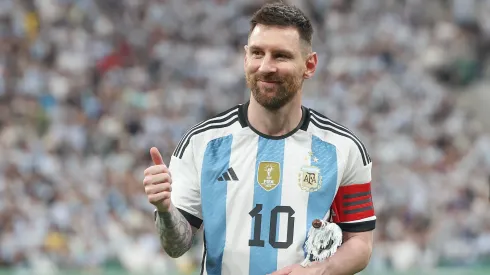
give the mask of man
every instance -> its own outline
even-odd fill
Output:
[[[163,248],[172,257],[180,257],[190,248],[193,236],[201,228],[204,232],[204,254],[201,274],[219,275],[310,274],[353,274],[366,268],[371,254],[375,219],[370,189],[371,175],[371,160],[363,144],[347,129],[313,110],[303,107],[301,101],[303,80],[313,77],[317,63],[317,55],[311,49],[312,25],[299,9],[280,3],[273,3],[264,6],[254,14],[244,59],[245,76],[251,92],[250,102],[239,105],[191,128],[184,136],[173,153],[168,169],[163,162],[161,155],[155,147],[150,150],[154,165],[145,170],[144,187],[150,203],[156,206],[155,219]],[[313,219],[332,219],[343,231],[343,244],[333,257],[305,268],[298,265],[305,257],[304,244]]]

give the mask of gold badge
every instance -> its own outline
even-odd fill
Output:
[[[298,182],[299,186],[303,191],[312,192],[316,191],[320,189],[322,184],[322,178],[320,172],[320,168],[311,165],[302,167],[300,172],[298,176]],[[318,162],[318,158],[314,157],[312,162]],[[312,153],[310,151],[310,157],[313,157]]]
[[[264,190],[269,191],[273,190],[280,182],[280,175],[281,171],[280,168],[280,164],[277,162],[260,162],[259,164],[257,176],[258,183]]]

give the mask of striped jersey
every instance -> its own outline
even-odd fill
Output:
[[[313,219],[328,219],[338,224],[343,231],[356,232],[369,231],[375,228],[375,216],[371,194],[371,159],[362,142],[349,129],[304,106],[301,122],[296,129],[284,136],[268,136],[259,132],[248,123],[247,112],[249,103],[239,105],[193,127],[185,134],[173,153],[169,166],[172,177],[172,201],[193,227],[204,229],[204,253],[201,274],[218,275],[264,275],[291,264],[300,263],[305,257],[304,243]]]

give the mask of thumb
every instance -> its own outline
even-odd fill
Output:
[[[156,147],[152,147],[150,150],[150,154],[153,162],[155,165],[159,165],[164,164],[163,159],[159,151]]]

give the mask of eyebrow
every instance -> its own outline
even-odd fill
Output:
[[[273,49],[272,52],[275,53],[279,53],[288,55],[293,56],[294,56],[294,53],[292,51],[284,49]],[[250,51],[258,50],[263,51],[263,49],[262,48],[258,46],[253,45],[248,47]]]

